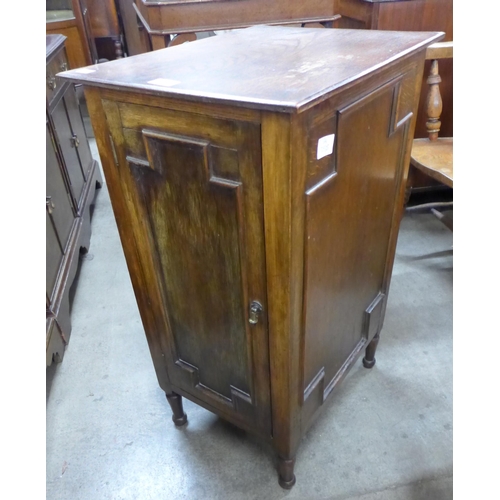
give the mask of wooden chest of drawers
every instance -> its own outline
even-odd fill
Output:
[[[118,227],[159,382],[168,396],[177,426],[186,422],[181,395],[271,442],[279,455],[279,482],[285,489],[294,485],[293,467],[298,443],[327,398],[364,350],[364,365],[371,368],[385,311],[402,207],[412,135],[426,47],[441,38],[443,33],[403,33],[351,30],[256,27],[67,73],[61,77],[83,83]]]

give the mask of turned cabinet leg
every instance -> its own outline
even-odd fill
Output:
[[[282,457],[278,457],[278,465],[279,483],[282,488],[286,489],[290,489],[295,485],[296,479],[294,474],[295,458],[291,459],[283,459]]]
[[[376,360],[375,359],[375,354],[377,347],[379,339],[379,333],[377,333],[372,340],[368,345],[365,352],[365,356],[362,361],[365,368],[372,368],[375,364]]]
[[[176,426],[180,426],[184,425],[187,421],[187,417],[183,409],[182,396],[175,393],[166,394],[167,400],[171,407],[173,413],[172,420]]]

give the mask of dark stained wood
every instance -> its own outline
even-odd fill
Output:
[[[373,361],[387,302],[427,45],[444,37],[442,33],[413,33],[360,30],[255,27],[211,38],[59,75],[83,84],[124,251],[158,379],[171,404],[176,424],[185,421],[180,397],[185,397],[270,442],[278,455],[278,480],[283,488],[293,487],[295,458],[300,441],[328,397],[366,348],[365,364]]]
[[[137,15],[152,41],[153,49],[167,46],[171,37],[177,34],[243,28],[259,24],[307,24],[312,25],[316,23],[321,25],[330,24],[339,17],[336,11],[335,3],[330,0],[312,0],[305,2],[294,0],[275,0],[271,2],[264,0],[229,0],[179,1],[173,2],[169,1],[151,2],[140,0],[131,0]]]
[[[118,12],[121,18],[127,53],[128,56],[137,55],[151,50],[151,42],[148,34],[146,30],[139,20],[135,10],[133,0],[115,0]]]
[[[249,329],[247,315],[241,315],[250,296],[265,304],[265,275],[257,273],[263,259],[263,220],[254,207],[261,206],[262,186],[254,166],[260,159],[258,127],[194,116],[190,121],[157,109],[118,104],[122,130],[112,130],[114,144],[125,143],[125,159],[131,171],[131,189],[138,190],[136,196],[157,246],[157,271],[166,278],[160,285],[171,312],[168,319],[171,341],[177,348],[171,368],[179,384],[186,390],[199,389],[199,396],[219,406],[237,406],[253,420],[262,421],[262,426],[269,427],[268,417],[254,414],[250,407],[256,404],[250,395],[254,385],[265,401],[267,390],[253,377],[253,368],[265,363],[267,356],[267,334],[260,324]],[[182,219],[172,219],[168,213],[182,212]],[[204,353],[214,348],[214,360]],[[197,135],[204,130],[204,138],[193,137],[193,130]],[[162,209],[151,213],[150,204]],[[215,361],[220,368],[216,371],[210,369]],[[222,273],[219,262],[227,262]],[[104,102],[105,109],[115,104]],[[184,299],[188,294],[193,299],[188,302]],[[243,199],[242,188],[248,193]]]
[[[378,345],[379,339],[379,334],[377,333],[373,338],[366,348],[365,355],[362,361],[365,368],[372,368],[375,364],[376,360],[375,359],[375,353]]]
[[[87,139],[84,132],[83,122],[76,99],[74,85],[57,78],[56,73],[68,68],[68,58],[64,48],[65,37],[61,35],[48,35],[46,39],[46,298],[47,320],[47,366],[51,364],[53,359],[61,361],[64,354],[64,346],[68,343],[71,331],[69,292],[77,271],[80,251],[88,249],[90,242],[90,207],[93,203],[96,189],[102,181],[97,162],[92,159]]]
[[[289,111],[306,109],[326,99],[341,86],[348,84],[364,73],[372,71],[381,66],[388,66],[397,54],[418,50],[431,35],[419,33],[394,34],[390,40],[380,30],[372,32],[336,30],[333,36],[330,30],[267,27],[261,26],[232,32],[224,35],[196,41],[198,58],[185,64],[191,53],[190,44],[172,47],[167,55],[154,51],[134,60],[125,59],[88,68],[83,72],[78,70],[65,74],[66,78],[107,88],[138,89],[145,93],[198,101],[201,95],[204,102],[214,102],[261,109]],[[274,69],[264,75],[254,60],[258,60]],[[325,51],[334,38],[336,46]],[[224,78],[220,77],[220,71],[224,71]]]
[[[88,8],[89,18],[93,36],[95,40],[97,53],[100,59],[104,58],[110,60],[118,59],[123,57],[122,31],[115,0],[86,0]]]
[[[279,457],[278,465],[279,481],[280,486],[285,489],[290,489],[294,486],[296,482],[296,478],[294,473],[295,459],[287,460]]]
[[[180,427],[187,423],[187,417],[183,409],[182,396],[177,394],[173,393],[171,394],[166,394],[167,400],[171,407],[173,415],[172,414],[172,419],[175,425]]]

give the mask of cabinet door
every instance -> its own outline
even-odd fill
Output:
[[[46,131],[46,188],[47,208],[55,228],[62,251],[64,252],[67,244],[74,219],[74,215],[64,180],[60,164],[58,160],[52,136],[47,124]]]
[[[75,138],[66,112],[65,99],[61,99],[56,106],[51,114],[58,143],[61,151],[68,176],[73,197],[77,206],[79,206],[80,201],[85,181],[85,178],[77,151],[78,137]]]
[[[86,181],[89,177],[89,174],[93,160],[86,134],[82,116],[75,89],[72,84],[65,94],[64,98],[66,109],[69,119],[73,137],[75,138],[74,142],[76,147],[76,151],[79,159],[83,176]]]
[[[55,149],[55,144],[47,122],[46,125],[46,288],[47,296],[51,299],[62,258],[68,243],[75,216],[72,208],[59,161]]]
[[[145,249],[146,241],[151,255],[126,253],[130,269],[153,269],[147,283],[148,294],[153,294],[155,287],[161,291],[162,310],[154,309],[154,301],[140,311],[144,317],[165,318],[160,327],[166,364],[170,383],[182,393],[236,423],[244,423],[258,431],[270,434],[269,369],[263,222],[260,129],[259,125],[104,100],[104,105],[116,151],[122,193],[128,200],[129,211],[120,227],[122,239],[134,237]],[[148,330],[146,320],[145,327],[150,339],[156,333]]]

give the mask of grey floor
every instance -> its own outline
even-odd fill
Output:
[[[452,233],[431,214],[411,214],[403,219],[386,316],[374,369],[366,371],[359,362],[352,370],[300,445],[295,471],[297,482],[291,491],[282,490],[277,482],[273,452],[265,445],[198,406],[184,401],[189,424],[179,430],[172,425],[170,407],[157,383],[115,225],[105,184],[97,196],[92,225],[92,239],[89,253],[82,261],[72,308],[73,331],[63,362],[47,368],[46,439],[46,498],[52,500],[122,499],[261,500],[287,499],[374,500],[446,500],[452,498],[453,451],[452,410]]]

